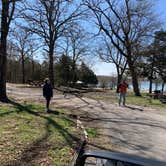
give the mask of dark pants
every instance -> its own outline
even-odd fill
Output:
[[[50,103],[51,97],[46,97],[46,108],[49,109],[49,105]]]

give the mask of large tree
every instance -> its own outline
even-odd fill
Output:
[[[126,57],[127,63],[129,67],[132,78],[132,82],[135,94],[135,95],[140,96],[140,92],[138,84],[137,72],[135,68],[135,63],[138,56],[137,52],[141,42],[144,42],[146,37],[156,28],[157,22],[154,15],[154,10],[152,10],[152,5],[146,0],[139,1],[133,0],[111,0],[113,1],[107,0],[84,0],[86,6],[91,10],[94,15],[96,19],[96,23],[101,31],[103,31],[109,38],[114,46],[120,53],[122,56]]]
[[[155,34],[155,36],[154,45],[156,50],[155,54],[156,52],[155,61],[156,62],[155,65],[156,69],[163,82],[162,87],[162,91],[164,91],[164,86],[166,82],[166,31],[160,30],[162,31],[157,31]]]
[[[162,92],[164,89],[164,85],[166,81],[166,32],[162,30],[160,31],[155,32],[154,39],[153,41],[149,46],[145,47],[141,54],[143,58],[142,59],[138,64],[139,70],[144,69],[139,73],[142,73],[142,75],[148,78],[149,82],[149,93],[152,93],[152,84],[154,79],[160,79],[163,81]]]
[[[6,75],[7,57],[7,38],[9,30],[9,29],[13,16],[14,13],[16,0],[1,0],[0,4],[1,6],[1,24],[0,41],[0,101],[4,102],[8,101],[7,95],[6,92]]]
[[[78,18],[81,14],[79,5],[74,5],[73,1],[65,0],[53,0],[49,1],[39,0],[34,0],[33,4],[28,2],[30,1],[27,1],[26,8],[23,13],[23,15],[24,19],[28,22],[27,29],[38,35],[43,39],[45,44],[47,48],[45,49],[49,58],[49,70],[48,74],[51,81],[54,86],[54,66],[53,68],[54,62],[54,51],[57,43],[56,42],[59,37],[61,37],[68,27],[68,24]]]

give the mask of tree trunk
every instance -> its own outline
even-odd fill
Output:
[[[164,91],[165,82],[164,80],[162,83],[162,95]]]
[[[72,63],[72,83],[74,86],[77,80],[76,69],[76,62],[74,60]]]
[[[34,81],[34,78],[35,66],[33,58],[32,59],[32,73],[31,77]]]
[[[116,65],[117,75],[117,87],[116,91],[118,94],[119,88],[119,87],[122,81],[122,77],[126,67],[122,70],[120,69],[120,65],[116,64],[114,65]]]
[[[134,92],[136,96],[141,96],[138,83],[137,73],[135,71],[134,66],[131,65],[130,68],[132,79],[132,83]]]
[[[129,58],[127,59],[129,68],[131,73],[132,81],[133,89],[136,97],[137,96],[141,96],[139,88],[138,80],[136,71],[135,70],[134,64],[133,63],[131,59],[132,58]]]
[[[139,88],[137,73],[136,73],[134,65],[134,60],[132,60],[132,58],[131,45],[128,39],[128,35],[126,39],[126,45],[127,55],[126,59],[127,57],[127,62],[131,73],[132,81],[133,89],[136,97],[137,96],[141,96]]]
[[[25,63],[24,54],[22,53],[21,57],[22,55],[22,82],[24,85],[25,81]]]
[[[1,36],[0,43],[1,41],[0,46],[0,101],[5,102],[9,101],[8,100],[6,92],[6,70],[7,60],[6,45],[7,41],[8,27],[7,23],[8,15],[9,5],[7,1],[2,1],[2,7],[1,24]]]
[[[8,100],[6,92],[6,62],[7,60],[6,55],[6,51],[5,47],[6,43],[4,43],[1,45],[0,56],[0,101],[5,102]]]
[[[54,68],[53,70],[54,64],[54,60],[53,56],[54,50],[54,45],[50,45],[49,50],[49,78],[53,87],[54,87]]]
[[[154,64],[152,63],[150,76],[149,79],[150,83],[149,81],[149,93],[152,93],[152,88],[153,78],[154,70],[153,72]],[[154,62],[154,59],[153,60]]]
[[[149,93],[152,93],[152,83],[153,83],[152,79],[149,79]]]
[[[119,86],[121,83],[122,79],[122,75],[118,73],[117,80],[117,88],[116,90],[117,94],[119,90]]]

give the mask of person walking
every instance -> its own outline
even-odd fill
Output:
[[[46,111],[49,112],[49,107],[51,99],[53,96],[53,88],[49,79],[47,77],[44,82],[45,82],[43,88],[43,96],[45,97],[46,101]]]
[[[128,86],[128,84],[124,81],[120,84],[119,88],[118,92],[119,90],[119,102],[118,100],[119,104],[120,107],[122,101],[123,99],[123,106],[125,106],[126,102],[126,94]]]

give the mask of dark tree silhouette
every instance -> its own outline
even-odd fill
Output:
[[[2,0],[1,3],[2,7],[1,14],[1,28],[0,37],[1,35],[0,42],[0,101],[5,102],[9,101],[8,100],[6,92],[6,76],[7,58],[7,38],[9,30],[9,27],[12,20],[15,8],[15,4],[17,0]]]
[[[82,62],[81,66],[79,70],[79,80],[83,82],[85,85],[90,84],[97,84],[98,83],[98,79],[97,78],[93,71],[84,63]]]

